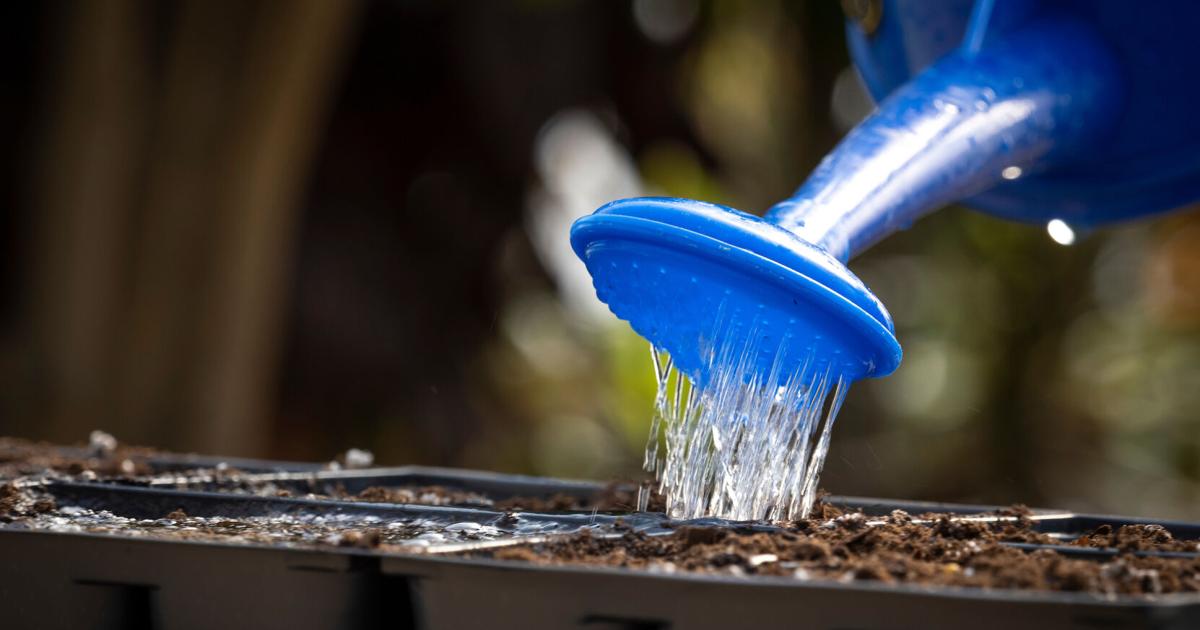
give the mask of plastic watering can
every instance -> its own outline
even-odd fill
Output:
[[[792,197],[778,203],[761,218],[723,206],[679,198],[636,198],[612,202],[572,225],[571,244],[591,273],[598,297],[656,347],[668,351],[679,369],[702,385],[709,374],[704,342],[718,336],[755,340],[757,370],[800,370],[820,363],[849,380],[887,375],[898,367],[902,353],[886,308],[844,264],[853,256],[939,207],[956,201],[1008,219],[1083,229],[1178,208],[1200,198],[1200,3],[1183,0],[977,0],[846,0],[848,44],[855,64],[879,108],[848,134]]]

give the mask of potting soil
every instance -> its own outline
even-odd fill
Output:
[[[882,522],[870,522],[862,514],[852,513],[829,520],[802,520],[775,532],[687,526],[663,537],[632,531],[616,536],[600,536],[588,531],[540,542],[470,552],[466,555],[546,565],[610,566],[662,573],[693,573],[747,577],[755,576],[811,580],[1053,591],[1076,591],[1107,595],[1154,595],[1200,591],[1200,559],[1169,551],[1197,551],[1197,541],[1176,540],[1163,527],[1130,524],[1114,531],[1108,526],[1069,543],[1068,547],[1116,549],[1120,552],[1099,561],[1044,548],[1029,552],[1018,544],[1063,545],[1062,541],[1032,529],[1033,522],[1025,519],[976,523],[943,515],[927,515],[918,523],[906,513],[896,512]],[[1135,555],[1132,551],[1167,552]]]

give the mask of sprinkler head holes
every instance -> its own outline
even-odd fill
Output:
[[[848,384],[863,377],[887,375],[898,366],[901,353],[888,312],[859,279],[829,254],[770,223],[726,207],[683,199],[639,198],[614,202],[577,221],[571,231],[572,246],[591,272],[598,297],[656,348],[670,355],[671,366],[689,381],[682,391],[665,394],[667,370],[659,363],[659,414],[666,432],[667,451],[661,463],[647,462],[661,478],[671,514],[736,518],[791,517],[807,511],[809,488],[815,493],[815,477],[809,479],[823,434],[836,411]]]
[[[797,373],[806,367],[825,366],[850,380],[888,375],[899,365],[901,354],[890,316],[880,301],[845,266],[825,252],[777,226],[730,208],[686,199],[640,198],[612,202],[576,222],[571,229],[571,245],[590,271],[598,297],[653,345],[670,353],[676,367],[702,386],[709,378],[710,364],[704,349],[723,339],[755,344],[758,353],[751,360],[751,372],[765,376],[775,369],[784,374]]]

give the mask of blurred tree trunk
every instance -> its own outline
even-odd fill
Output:
[[[278,359],[278,342],[296,216],[327,106],[359,7],[357,2],[315,0],[246,2],[191,0],[172,5],[136,0],[73,3],[59,17],[54,80],[44,101],[35,191],[37,253],[32,284],[37,293],[29,314],[47,424],[37,433],[59,440],[79,439],[91,428],[106,428],[121,437],[168,446],[235,454],[261,453],[265,444]]]
[[[125,224],[137,199],[137,182],[141,177],[148,86],[145,14],[135,2],[119,1],[81,3],[58,17],[50,93],[44,105],[44,131],[34,140],[41,153],[34,173],[35,255],[31,321],[42,399],[50,431],[40,432],[56,438],[83,436],[84,425],[111,422],[107,398],[113,384],[112,361],[121,344],[114,337],[120,327],[118,303],[127,251]]]

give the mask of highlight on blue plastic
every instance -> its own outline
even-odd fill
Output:
[[[571,231],[572,246],[591,272],[599,298],[658,348],[667,350],[684,373],[703,384],[706,364],[699,343],[719,327],[745,337],[760,335],[759,371],[766,372],[775,363],[798,370],[806,361],[828,362],[850,380],[888,375],[900,364],[901,352],[888,311],[844,264],[862,250],[943,205],[962,200],[1004,217],[1042,223],[1054,218],[1081,228],[1172,209],[1200,198],[1200,125],[1195,122],[1194,104],[1200,96],[1200,60],[1191,30],[1200,22],[1200,3],[1144,0],[1135,7],[1118,0],[978,0],[886,0],[878,30],[870,35],[848,25],[851,53],[874,97],[883,99],[875,113],[848,134],[792,197],[777,204],[763,219],[725,207],[685,199],[645,198],[616,201],[577,221]]]

